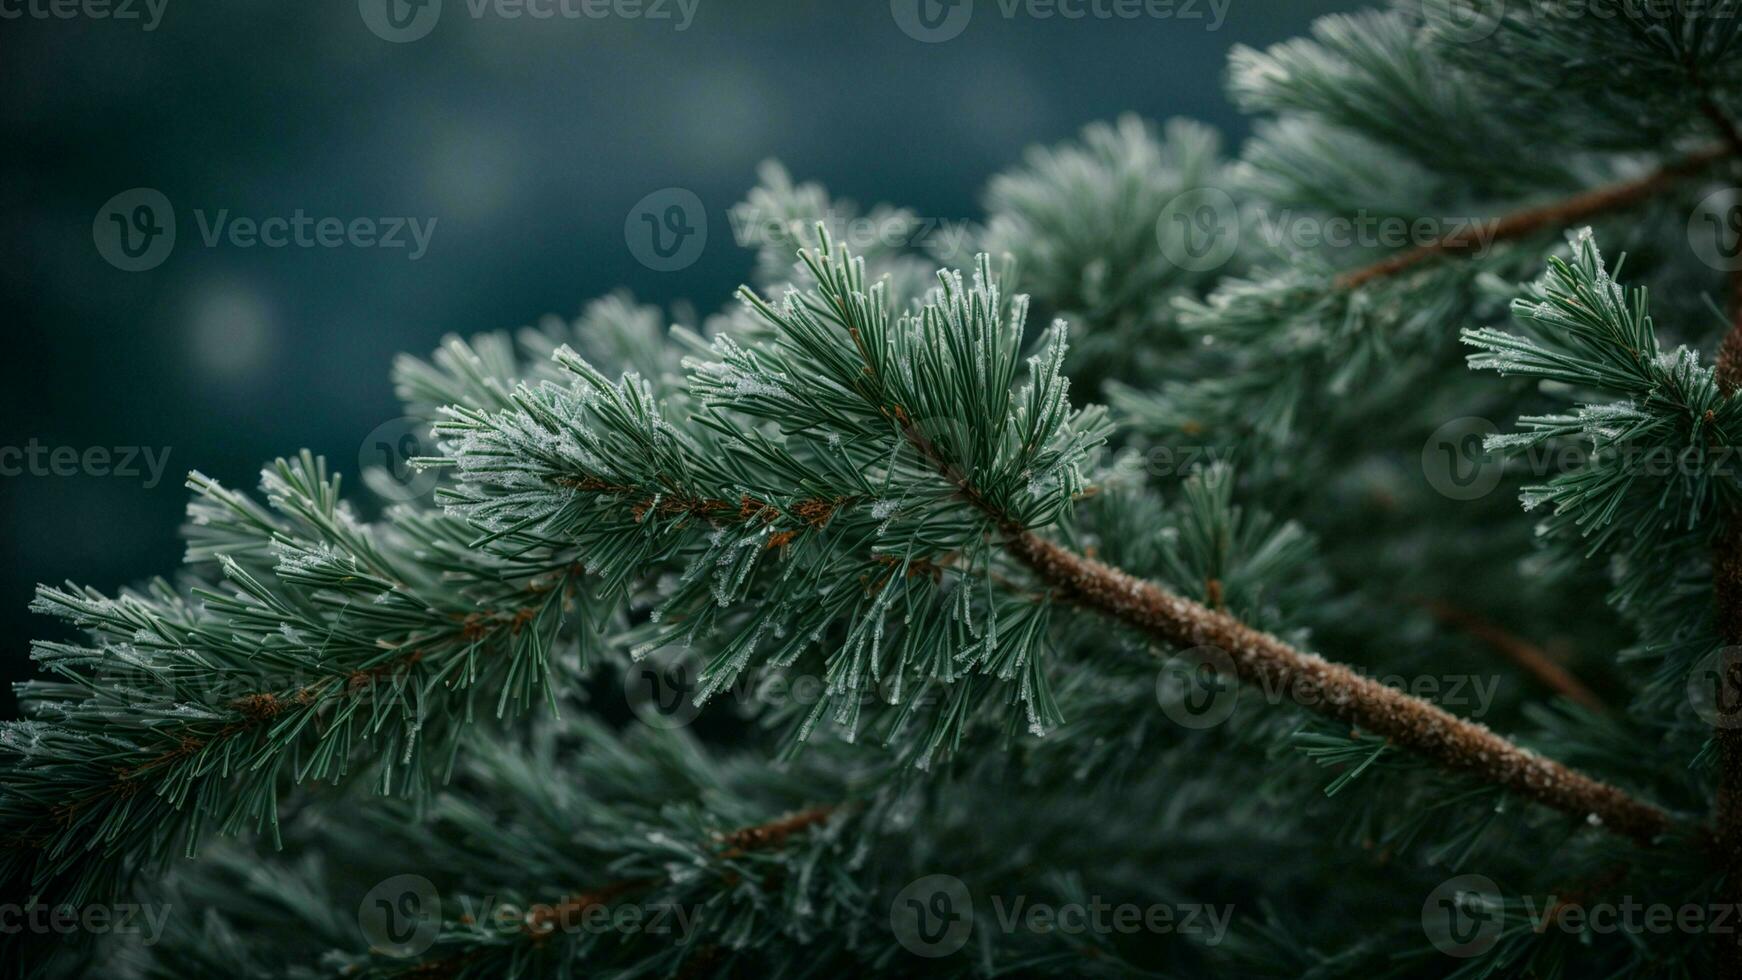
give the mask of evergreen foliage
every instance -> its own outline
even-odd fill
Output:
[[[42,586],[34,608],[77,626],[83,639],[34,645],[41,676],[20,687],[26,717],[0,725],[0,877],[26,913],[129,902],[170,911],[151,942],[16,930],[0,946],[18,975],[457,977],[955,975],[1687,977],[1742,974],[1742,666],[1742,462],[1742,289],[1697,237],[1721,232],[1742,155],[1737,3],[1399,3],[1320,21],[1309,37],[1232,55],[1229,91],[1258,124],[1235,160],[1193,122],[1100,124],[992,179],[970,255],[842,243],[852,221],[911,230],[914,211],[855,207],[769,163],[734,220],[772,229],[736,302],[703,320],[604,297],[571,322],[458,339],[392,370],[405,410],[431,426],[435,497],[375,510],[308,452],[266,466],[255,495],[191,474],[186,563],[176,578],[116,592]],[[1144,909],[1140,928],[1039,923],[1012,909]],[[675,678],[687,700],[644,710],[634,692]],[[1595,911],[1672,909],[1607,929]]]

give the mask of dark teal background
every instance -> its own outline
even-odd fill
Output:
[[[984,181],[1035,143],[1054,142],[1121,112],[1206,119],[1238,139],[1246,130],[1223,96],[1223,60],[1233,43],[1265,44],[1304,32],[1314,15],[1355,5],[1331,0],[1234,0],[1219,31],[1205,21],[1002,18],[996,0],[980,0],[966,32],[943,44],[920,44],[897,29],[887,1],[700,0],[694,23],[679,34],[670,21],[473,18],[453,0],[428,38],[391,45],[366,29],[355,1],[170,0],[156,30],[114,20],[0,20],[0,202],[0,277],[7,350],[0,446],[170,446],[168,475],[152,490],[127,477],[0,476],[0,679],[25,675],[30,639],[65,632],[24,609],[36,582],[72,580],[106,590],[174,569],[188,468],[252,488],[262,461],[309,446],[350,477],[365,434],[399,414],[386,375],[394,352],[430,350],[443,334],[519,326],[624,285],[642,299],[716,308],[751,267],[724,220],[767,156],[860,202],[891,200],[933,217],[975,218]],[[404,250],[204,247],[192,213],[437,218],[428,254],[412,263]],[[638,264],[624,243],[624,217],[643,194],[670,185],[694,190],[709,211],[710,245],[690,269],[662,275]],[[92,218],[113,194],[138,186],[160,189],[177,208],[178,246],[159,268],[128,274],[105,263],[92,242]]]

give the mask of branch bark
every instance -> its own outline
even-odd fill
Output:
[[[1081,604],[1178,647],[1212,646],[1226,653],[1242,681],[1286,694],[1330,717],[1380,735],[1451,770],[1469,773],[1560,811],[1584,818],[1642,844],[1649,844],[1672,827],[1672,818],[1663,809],[1516,745],[1481,725],[1455,716],[1433,704],[1360,675],[1349,668],[1299,650],[1232,617],[1176,595],[1101,562],[1078,555],[1025,530],[1010,527],[1007,549],[1042,579]]]
[[[1600,187],[1548,204],[1516,211],[1497,219],[1487,230],[1493,234],[1481,235],[1472,227],[1337,276],[1336,284],[1341,289],[1353,289],[1398,274],[1436,258],[1470,253],[1492,242],[1512,240],[1543,232],[1566,228],[1610,212],[1621,210],[1653,197],[1684,178],[1698,174],[1735,152],[1727,145],[1709,147],[1663,167],[1643,177]]]

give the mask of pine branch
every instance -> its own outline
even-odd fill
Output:
[[[1283,116],[1236,168],[1224,170],[1205,130],[1096,129],[994,186],[983,244],[1012,254],[1038,309],[1089,328],[1089,343],[1069,352],[1062,321],[1028,346],[1024,298],[1005,295],[989,260],[925,288],[931,268],[906,244],[874,246],[868,264],[787,228],[816,215],[843,234],[862,218],[904,243],[921,232],[911,211],[858,211],[772,168],[733,222],[770,222],[748,312],[708,320],[706,340],[622,299],[591,307],[578,328],[520,337],[543,368],[523,368],[507,335],[461,343],[395,373],[414,415],[448,405],[441,452],[460,477],[437,497],[450,511],[361,526],[320,479],[261,508],[216,491],[189,536],[195,596],[44,590],[38,603],[88,631],[86,645],[38,644],[48,678],[25,689],[35,721],[0,726],[0,843],[0,878],[50,900],[89,901],[212,828],[277,837],[278,793],[370,766],[383,790],[419,799],[353,814],[405,826],[371,836],[346,819],[292,846],[322,886],[410,852],[460,897],[509,896],[513,913],[488,927],[469,912],[441,920],[421,963],[356,949],[351,902],[326,900],[250,855],[237,861],[264,905],[214,875],[197,903],[237,926],[154,954],[153,977],[459,977],[894,974],[917,966],[880,927],[888,896],[945,858],[989,895],[1028,894],[1043,874],[1160,897],[1284,898],[1321,888],[1327,860],[1350,868],[1335,909],[1293,902],[1301,930],[1269,927],[1280,950],[1263,975],[1556,974],[1742,973],[1742,948],[1704,938],[1578,935],[1574,909],[1606,891],[1742,899],[1742,728],[1687,711],[1691,664],[1718,642],[1742,648],[1742,483],[1727,466],[1742,430],[1742,274],[1730,280],[1730,327],[1714,369],[1695,350],[1660,348],[1643,298],[1614,284],[1586,234],[1515,310],[1521,330],[1467,332],[1478,365],[1541,383],[1528,395],[1577,403],[1568,413],[1530,417],[1490,449],[1593,448],[1524,492],[1544,543],[1608,555],[1612,606],[1635,629],[1620,662],[1654,664],[1626,713],[1526,705],[1535,751],[1364,674],[1399,667],[1408,618],[1309,643],[1305,629],[1350,618],[1328,582],[1366,558],[1454,585],[1420,592],[1455,596],[1477,562],[1523,540],[1524,519],[1402,494],[1396,443],[1472,392],[1440,370],[1454,321],[1485,323],[1553,231],[1628,210],[1640,258],[1676,313],[1690,269],[1668,201],[1742,156],[1742,129],[1725,111],[1739,85],[1737,0],[1644,17],[1541,18],[1506,10],[1484,43],[1469,43],[1448,4],[1397,2],[1393,11],[1322,20],[1313,40],[1235,56],[1239,101]],[[765,678],[821,682],[814,700],[743,699],[754,724],[802,739],[832,722],[842,755],[801,773],[771,773],[759,752],[728,760],[648,746],[613,749],[605,725],[535,722],[523,759],[466,737],[475,702],[522,709],[559,695],[594,636],[632,657],[682,648],[705,700]],[[1085,368],[1073,380],[1139,379],[1156,429],[1255,435],[1247,484],[1308,502],[1294,514],[1337,544],[1321,556],[1298,529],[1242,534],[1229,480],[1214,501],[1188,478],[1179,522],[1140,509],[1086,522],[1111,431],[1099,407],[1071,408],[1067,353]],[[1343,246],[1280,248],[1281,275],[1249,265],[1256,247],[1201,271],[1166,260],[1176,201],[1221,186],[1328,215],[1430,216],[1448,200],[1533,204],[1353,270]],[[1500,880],[1583,881],[1530,923],[1503,903],[1498,946],[1455,968],[1427,960],[1410,888],[1439,865],[1471,870],[1477,855]],[[1154,665],[1129,650],[1217,647],[1242,681],[1314,715],[1254,705],[1227,729],[1191,732],[1155,711]],[[968,954],[923,969],[976,975],[1113,974],[1114,947],[980,933]],[[1568,700],[1600,708],[1598,697],[1536,646],[1464,610],[1429,602],[1438,621],[1484,640]],[[581,935],[594,915],[688,904],[711,912],[698,942]],[[1369,493],[1399,501],[1402,522],[1459,524],[1460,540],[1374,542],[1347,501]],[[905,765],[856,766],[874,740],[917,769],[950,757],[952,778],[913,790]],[[1584,167],[1634,158],[1657,171],[1593,188]],[[1544,616],[1572,623],[1591,597],[1530,591]],[[1425,852],[1421,866],[1345,860],[1358,845]],[[1716,757],[1715,834],[1690,814]],[[1159,975],[1184,975],[1157,942],[1124,941]],[[1523,836],[1563,812],[1580,820],[1548,848]],[[1549,583],[1562,566],[1541,565],[1478,587]],[[1291,741],[1314,766],[1261,768]],[[224,970],[224,934],[258,966]],[[1703,121],[1720,143],[1680,158]],[[1669,472],[1638,463],[1637,450],[1670,454]],[[1083,612],[1074,629],[1054,629],[1055,606]],[[1204,774],[1202,751],[1220,738],[1223,764]],[[457,792],[432,791],[464,759]]]
[[[1401,744],[1455,771],[1469,772],[1561,811],[1595,820],[1616,833],[1647,844],[1672,826],[1666,811],[1520,747],[1480,725],[1457,718],[1437,706],[1361,676],[1346,667],[1297,650],[1273,636],[1254,629],[1227,614],[1170,593],[1153,584],[1044,540],[982,493],[956,463],[909,421],[910,415],[900,403],[882,406],[922,457],[931,462],[965,500],[992,519],[1005,536],[1005,548],[1046,583],[1078,603],[1179,647],[1213,646],[1227,653],[1242,681],[1289,694],[1310,691],[1323,695],[1309,701],[1336,720],[1355,724]],[[874,385],[881,382],[878,357],[869,352],[849,318],[849,331]]]
[[[1338,721],[1360,726],[1456,771],[1468,772],[1553,808],[1596,821],[1610,831],[1647,844],[1673,826],[1671,816],[1656,806],[1517,746],[1483,726],[1456,717],[1434,705],[1364,677],[1346,667],[1296,649],[1273,636],[1096,561],[1068,551],[1028,531],[1011,535],[1007,547],[1041,577],[1084,605],[1167,642],[1181,647],[1214,646],[1227,654],[1241,680],[1290,695],[1314,692],[1318,697],[1299,699]]]
[[[1663,167],[1643,177],[1599,187],[1549,204],[1518,210],[1495,220],[1481,236],[1475,228],[1466,228],[1429,243],[1339,275],[1335,284],[1342,289],[1352,289],[1399,274],[1436,258],[1466,254],[1483,245],[1568,228],[1609,213],[1629,208],[1662,193],[1685,178],[1700,174],[1716,162],[1742,154],[1742,150],[1725,145],[1709,147]]]
[[[135,872],[196,846],[208,827],[231,833],[250,825],[277,830],[278,798],[291,783],[339,780],[356,768],[372,768],[382,793],[414,792],[449,767],[480,696],[494,701],[496,717],[546,701],[553,645],[579,603],[575,554],[532,551],[506,556],[456,548],[465,526],[443,517],[403,512],[391,524],[363,525],[344,508],[322,462],[306,454],[268,468],[263,477],[271,510],[196,474],[191,479],[189,561],[214,561],[223,578],[182,596],[163,586],[110,599],[92,590],[42,588],[32,608],[68,619],[88,633],[87,644],[38,643],[35,657],[57,678],[21,688],[39,720],[8,723],[0,740],[0,837],[12,845],[0,859],[0,876],[47,905],[121,893]]]
[[[572,390],[517,391],[518,413],[455,412],[444,445],[464,482],[446,499],[485,528],[564,546],[607,527],[623,563],[605,577],[641,575],[650,553],[689,554],[692,572],[658,608],[673,640],[695,638],[729,620],[736,602],[751,603],[703,673],[703,698],[744,669],[764,633],[790,636],[767,662],[789,668],[813,640],[844,619],[851,624],[848,651],[828,654],[832,693],[853,694],[878,670],[919,683],[954,683],[951,703],[922,758],[956,743],[974,688],[953,663],[985,662],[998,678],[1021,679],[1022,709],[1033,731],[1058,715],[1037,651],[1045,617],[1028,596],[996,598],[996,558],[1011,558],[1059,595],[1175,645],[1215,645],[1229,654],[1241,679],[1308,700],[1333,719],[1366,728],[1455,771],[1466,772],[1644,843],[1673,825],[1665,810],[1519,747],[1492,732],[1107,565],[1064,550],[1039,536],[1084,488],[1075,463],[1100,436],[1094,410],[1071,414],[1065,398],[1063,324],[1054,325],[1042,354],[1030,360],[1033,383],[1012,399],[1023,301],[1005,299],[984,256],[972,287],[950,273],[922,310],[895,315],[881,284],[865,286],[863,265],[819,230],[819,248],[800,252],[815,287],[774,305],[746,290],[743,298],[773,333],[750,349],[719,337],[715,363],[690,361],[692,388],[708,410],[695,418],[698,430],[728,433],[730,439],[702,446],[639,393],[633,377],[615,385],[569,352],[557,355],[580,378]],[[622,512],[631,495],[589,489],[588,478],[610,486],[636,485],[643,498],[791,500],[832,483],[886,500],[893,492],[867,485],[902,481],[895,494],[923,505],[874,511],[881,521],[863,533],[864,507],[843,508],[826,528],[802,529],[784,569],[762,542],[776,527],[722,513],[665,518]],[[858,637],[882,638],[890,588],[843,597],[824,576],[930,585],[927,576],[895,577],[884,564],[826,543],[831,535],[910,562],[959,549],[977,553],[954,592],[932,599],[923,591],[902,618],[924,628],[891,641],[901,658],[889,666]],[[1011,638],[929,628],[970,614],[927,610],[940,598],[948,609],[982,593]],[[844,486],[820,467],[862,445],[867,459],[903,460],[884,477],[860,475]],[[756,438],[755,421],[781,426],[787,442]],[[813,444],[824,452],[815,460],[797,451]]]
[[[1733,476],[1717,462],[1742,427],[1742,402],[1729,397],[1742,381],[1732,357],[1709,369],[1688,347],[1664,352],[1659,343],[1644,289],[1625,289],[1611,277],[1587,228],[1574,236],[1572,260],[1552,258],[1546,275],[1514,303],[1514,316],[1531,334],[1524,337],[1493,328],[1465,332],[1465,342],[1484,350],[1470,357],[1472,366],[1561,384],[1579,404],[1573,413],[1522,418],[1525,433],[1489,437],[1487,447],[1518,452],[1570,438],[1587,439],[1595,450],[1587,461],[1523,492],[1526,508],[1552,501],[1555,509],[1538,527],[1541,538],[1577,541],[1587,557],[1607,548],[1616,551],[1614,605],[1633,610],[1645,636],[1670,638],[1662,646],[1680,653],[1665,669],[1683,692],[1693,659],[1710,652],[1713,624],[1720,644],[1733,645],[1742,637],[1742,529],[1735,519],[1738,505]],[[1731,890],[1741,881],[1742,750],[1727,717],[1713,724],[1720,769],[1715,824],[1708,837]],[[1663,571],[1685,564],[1689,549],[1709,548],[1717,602],[1715,624],[1675,605],[1678,590]],[[1727,673],[1714,710],[1733,714],[1729,693],[1742,678],[1736,664],[1724,662]],[[1668,453],[1684,465],[1656,470],[1637,464],[1640,452]],[[1740,948],[1720,953],[1728,969],[1742,970]],[[1598,391],[1624,399],[1604,404],[1586,401]],[[1670,501],[1682,502],[1680,515],[1669,511]]]

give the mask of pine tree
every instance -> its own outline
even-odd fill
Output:
[[[991,181],[974,257],[843,245],[854,218],[909,229],[912,211],[856,208],[770,164],[736,215],[784,230],[759,250],[754,283],[716,317],[684,323],[621,295],[594,302],[574,323],[461,339],[393,368],[399,398],[431,427],[436,498],[370,513],[309,453],[268,465],[253,496],[194,473],[180,575],[121,592],[43,586],[34,608],[80,627],[82,642],[35,644],[42,677],[19,688],[27,717],[0,727],[0,872],[20,923],[96,907],[168,909],[160,934],[90,937],[91,929],[9,928],[3,954],[21,975],[460,977],[825,975],[1742,976],[1742,519],[1742,260],[1738,260],[1742,3],[1402,0],[1383,10],[1322,19],[1307,38],[1231,55],[1230,92],[1258,124],[1235,160],[1195,123],[1096,125]],[[631,714],[623,692],[687,678],[687,701]]]

